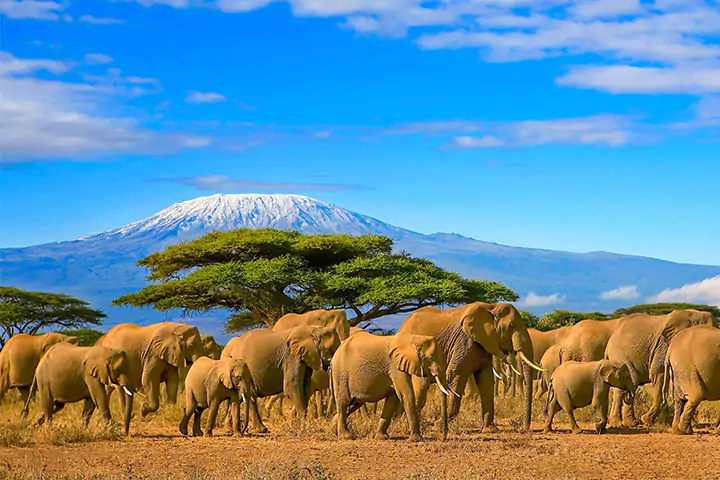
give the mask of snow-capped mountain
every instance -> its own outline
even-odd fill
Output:
[[[301,195],[218,194],[175,204],[145,219],[114,230],[81,238],[78,240],[87,241],[122,239],[141,239],[148,236],[168,235],[183,239],[192,239],[210,231],[243,228],[259,229],[264,228],[273,228],[287,230],[296,230],[307,233],[348,233],[352,234],[375,233],[400,234],[404,230],[389,225],[373,218],[362,215]]]
[[[538,311],[559,308],[606,311],[638,302],[666,288],[673,288],[720,274],[720,267],[680,264],[650,258],[601,252],[577,253],[506,246],[452,234],[439,233],[427,235],[394,226],[373,218],[304,196],[244,194],[240,195],[213,195],[175,204],[147,218],[113,230],[66,241],[15,249],[0,249],[0,284],[28,289],[63,292],[86,299],[109,314],[109,324],[125,321],[144,323],[156,321],[165,315],[146,309],[109,307],[111,300],[122,294],[140,289],[145,285],[146,272],[135,264],[140,258],[180,241],[196,238],[211,231],[244,228],[263,228],[292,229],[307,233],[383,234],[395,239],[397,248],[428,258],[445,267],[469,277],[502,281],[524,297],[534,291],[536,301],[523,307]],[[602,300],[602,292],[630,285],[637,287],[638,297]],[[223,316],[219,314],[193,320],[206,323],[205,330],[218,331]],[[538,296],[550,299],[544,302],[537,300]]]

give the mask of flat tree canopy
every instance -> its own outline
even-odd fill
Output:
[[[571,326],[585,319],[600,320],[607,320],[616,317],[613,315],[600,312],[576,312],[564,310],[556,310],[551,313],[545,313],[540,319],[535,322],[534,328],[541,331],[548,331],[567,326]]]
[[[11,287],[0,287],[0,347],[4,345],[10,337],[20,333],[35,335],[43,329],[51,327],[69,329],[74,329],[90,324],[99,326],[106,315],[101,311],[90,308],[87,302],[67,295],[43,292],[30,292]]]
[[[685,303],[657,303],[655,304],[645,304],[637,305],[627,308],[619,309],[614,312],[614,316],[618,317],[638,313],[643,313],[653,315],[664,315],[670,313],[675,310],[692,309],[709,312],[713,314],[716,319],[720,319],[720,309],[716,306],[705,305]]]
[[[224,232],[213,232],[193,241],[178,244],[140,260],[137,264],[151,270],[147,280],[155,282],[138,292],[122,296],[114,301],[114,305],[150,306],[162,311],[178,308],[187,313],[223,309],[233,312],[225,326],[228,333],[240,331],[263,323],[270,327],[286,313],[303,313],[316,308],[340,308],[353,312],[349,323],[356,325],[387,315],[410,312],[423,306],[453,305],[476,301],[515,301],[518,295],[498,282],[466,279],[455,273],[446,271],[428,260],[413,257],[405,253],[392,253],[393,241],[388,237],[377,235],[307,235],[294,231],[241,229]]]
[[[84,328],[79,329],[75,329],[61,330],[57,332],[67,335],[77,337],[79,346],[93,346],[105,333],[99,330]]]

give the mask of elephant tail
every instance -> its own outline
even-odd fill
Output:
[[[21,418],[26,418],[29,412],[30,403],[34,396],[36,392],[37,388],[37,375],[33,376],[33,381],[30,388],[29,393],[21,413]]]

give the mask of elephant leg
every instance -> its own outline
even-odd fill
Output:
[[[678,433],[689,434],[693,433],[692,422],[697,408],[702,400],[702,398],[698,397],[691,397],[687,399],[685,404],[677,426]]]
[[[427,393],[429,389],[430,385],[430,378],[414,376],[412,378],[413,389],[418,408],[421,410],[425,405],[427,398]],[[377,403],[374,403],[375,407],[375,411],[372,413],[377,414]]]
[[[609,420],[610,425],[622,425],[623,420],[622,417],[622,392],[619,388],[611,387],[611,407],[610,411]]]
[[[381,440],[389,439],[387,432],[388,429],[396,410],[400,407],[400,400],[396,394],[393,391],[385,400],[380,420],[379,420],[375,436],[376,439]]]
[[[190,418],[195,412],[197,405],[192,395],[188,394],[186,397],[186,404],[184,410],[183,416],[180,423],[179,428],[182,435],[187,436],[188,434],[188,426]]]
[[[343,395],[341,399],[336,396],[336,404],[337,412],[335,416],[335,420],[336,434],[343,439],[352,439],[353,436],[348,427],[347,421],[350,413],[350,399]]]
[[[205,431],[205,435],[211,437],[213,436],[213,430],[215,426],[216,421],[218,412],[221,402],[220,400],[214,399],[210,402],[209,412]],[[234,429],[237,429],[242,422],[238,414],[234,421]],[[236,402],[231,404],[231,409],[233,405],[240,403]]]
[[[87,427],[90,421],[92,415],[96,407],[95,404],[91,398],[86,398],[84,401],[83,411],[82,412],[82,416],[84,420],[85,426]]]
[[[142,405],[141,412],[141,416],[144,418],[150,413],[157,411],[159,408],[159,384],[153,382],[144,387],[147,394],[145,400]]]
[[[165,382],[167,397],[167,402],[170,404],[175,404],[177,401],[177,397],[179,389],[179,374],[177,369],[172,369],[166,376]]]
[[[654,378],[652,383],[651,394],[652,403],[649,409],[641,418],[642,423],[649,426],[655,422],[662,408],[662,388],[664,381],[664,375],[662,375],[658,378]]]
[[[193,419],[193,436],[203,436],[203,432],[201,428],[201,423],[202,413],[204,412],[205,408],[198,406],[195,409]]]
[[[596,412],[599,418],[597,423],[595,425],[595,429],[596,433],[600,434],[604,433],[606,427],[608,422],[608,402],[607,395],[605,395],[605,398],[601,399],[598,405],[595,406]]]
[[[568,416],[571,424],[571,429],[573,434],[578,434],[582,433],[582,429],[579,426],[575,418],[574,413],[574,408],[569,404],[564,405],[561,403],[562,408]]]
[[[640,424],[635,415],[634,404],[634,399],[630,404],[626,404],[621,401],[621,396],[619,396],[618,400],[622,405],[623,426],[632,427],[636,426]]]
[[[494,433],[499,431],[494,422],[494,398],[492,394],[493,389],[494,377],[491,368],[487,367],[474,374],[480,390],[483,425],[483,433]],[[453,406],[456,402],[459,408],[460,399],[454,396],[452,396],[450,404],[451,411]],[[462,395],[462,390],[457,390],[458,393]]]
[[[49,392],[46,391],[41,393],[40,398],[40,406],[41,412],[38,417],[36,421],[36,425],[41,425],[46,421],[51,422],[55,407],[53,399]]]
[[[267,433],[268,429],[263,422],[259,413],[256,399],[249,399],[252,413],[253,421],[257,433]],[[234,421],[238,421],[235,418]]]
[[[549,402],[547,414],[546,421],[544,428],[544,433],[549,433],[553,431],[552,426],[553,420],[555,416],[561,409],[557,399],[553,397]]]
[[[417,407],[414,396],[411,376],[405,373],[396,372],[393,376],[393,382],[394,388],[403,406],[406,416],[410,433],[410,441],[418,441],[422,440],[420,429],[419,413]]]

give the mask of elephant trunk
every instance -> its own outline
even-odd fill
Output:
[[[125,400],[124,419],[124,433],[127,437],[129,435],[131,416],[132,418],[134,396],[130,395],[127,395]]]
[[[523,375],[525,384],[523,401],[524,409],[524,427],[525,431],[529,432],[531,427],[533,389],[533,373],[529,365],[523,363]]]
[[[448,424],[447,401],[447,395],[441,395],[441,403],[442,425],[442,430],[443,440],[446,440],[448,435]]]

